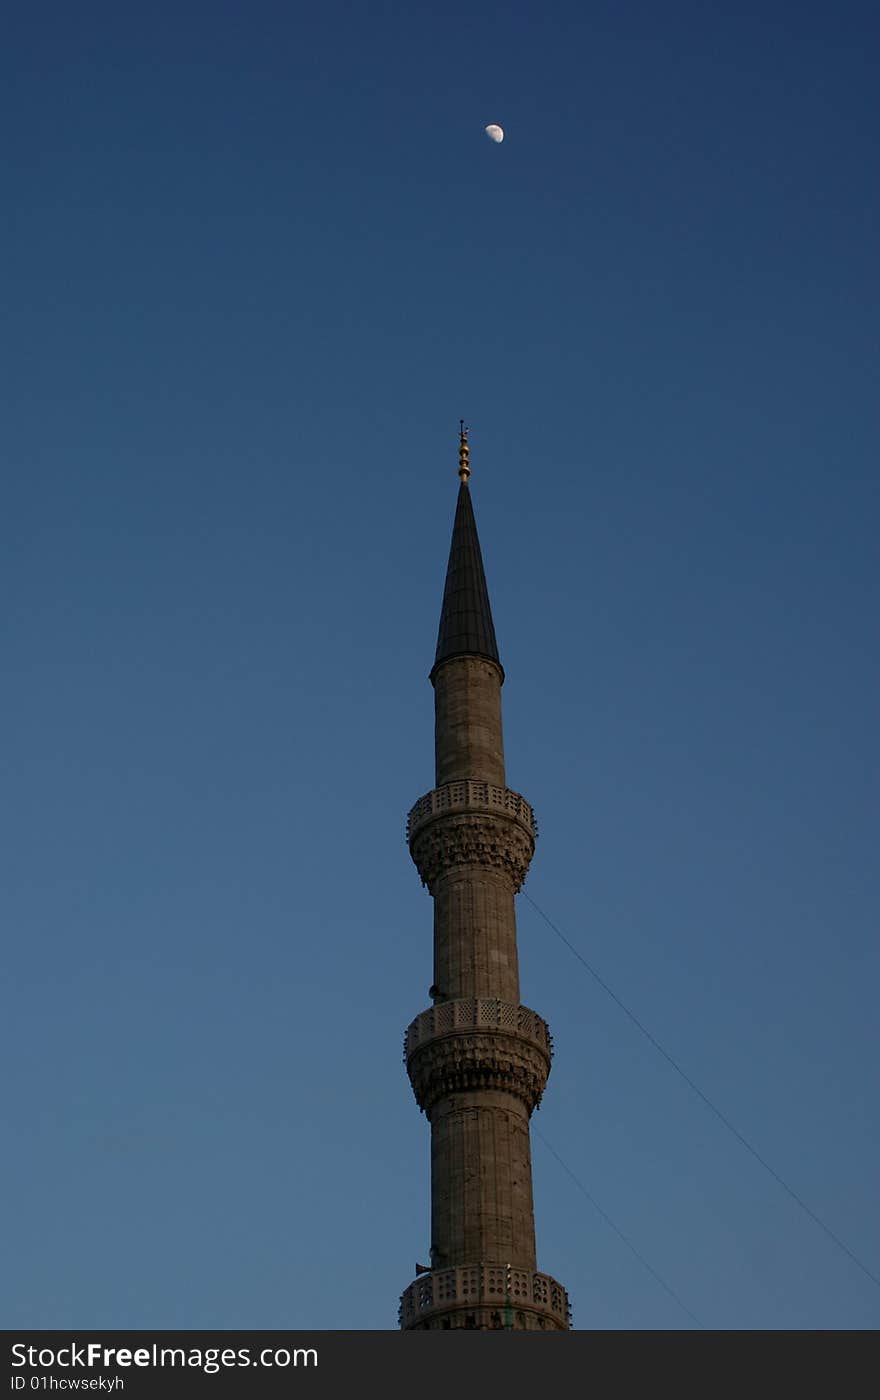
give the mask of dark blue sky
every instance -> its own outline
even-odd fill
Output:
[[[89,3],[8,8],[0,63],[3,157],[2,920],[9,1139],[0,1166],[8,1223],[1,1313],[5,1326],[393,1328],[397,1297],[428,1250],[428,1133],[401,1067],[402,1030],[429,1000],[432,911],[402,841],[405,811],[433,783],[431,666],[454,503],[457,419],[471,422],[474,497],[503,662],[508,781],[535,804],[542,831],[527,891],[725,1113],[876,1274],[880,1269],[877,1209],[877,363],[876,8],[867,4],[505,4]],[[522,999],[549,1019],[558,1053],[537,1126],[610,1216],[710,1328],[876,1328],[880,1294],[713,1119],[521,898]],[[672,1328],[691,1325],[535,1140],[539,1263],[569,1287],[578,1328]],[[482,133],[492,120],[508,133],[496,147]]]

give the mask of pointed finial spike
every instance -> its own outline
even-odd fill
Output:
[[[460,479],[463,483],[467,481],[470,475],[468,436],[468,429],[465,425],[463,419],[460,419],[460,432],[459,461],[458,474]]]

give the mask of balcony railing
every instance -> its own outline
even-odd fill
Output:
[[[535,840],[538,833],[537,824],[532,807],[521,795],[509,789],[474,780],[461,780],[431,790],[416,803],[408,815],[406,833],[408,841],[417,829],[434,818],[457,811],[489,812],[512,818],[525,828]]]
[[[473,1307],[535,1311],[562,1329],[571,1326],[571,1312],[567,1292],[556,1280],[545,1274],[499,1265],[479,1264],[432,1271],[416,1279],[402,1294],[400,1302],[400,1326],[405,1329],[434,1314]]]
[[[548,1024],[540,1015],[526,1007],[494,999],[468,999],[445,1001],[424,1011],[411,1022],[406,1032],[404,1046],[404,1057],[407,1061],[414,1051],[426,1042],[442,1035],[469,1030],[496,1029],[517,1035],[536,1044],[547,1057],[552,1059],[553,1043]]]

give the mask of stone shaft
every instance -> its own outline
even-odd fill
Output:
[[[509,877],[503,871],[483,870],[478,874],[464,866],[443,874],[434,886],[434,984],[451,998],[476,997],[497,997],[508,1002],[519,1003],[519,984],[513,891]]]
[[[459,779],[481,779],[499,787],[505,787],[504,756],[502,730],[501,689],[503,674],[499,665],[479,657],[463,656],[446,661],[434,671],[435,705],[435,780],[437,787]]]
[[[459,1265],[470,1260],[509,1264],[534,1271],[536,1260],[528,1110],[516,1096],[489,1088],[457,1093],[437,1101],[430,1110],[432,1179],[432,1234],[436,1266]]]

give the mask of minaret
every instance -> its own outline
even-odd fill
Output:
[[[536,823],[530,804],[506,786],[500,696],[505,674],[500,663],[468,482],[470,472],[467,430],[460,424],[459,489],[434,665],[436,786],[416,803],[408,817],[407,834],[411,856],[434,901],[434,969],[431,1007],[416,1017],[405,1034],[405,1061],[415,1097],[431,1124],[432,1228],[430,1267],[420,1267],[399,1304],[402,1329],[565,1330],[571,1325],[566,1291],[536,1265],[529,1118],[541,1099],[550,1069],[552,1042],[546,1021],[520,1003],[514,896],[523,883],[535,847]]]

